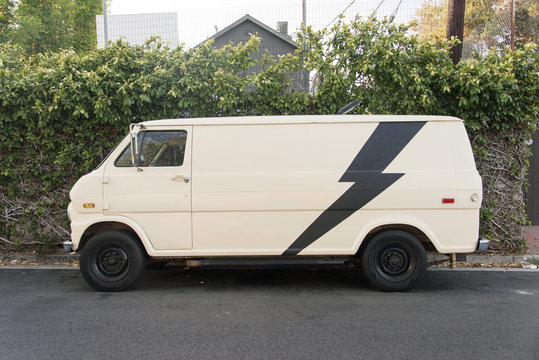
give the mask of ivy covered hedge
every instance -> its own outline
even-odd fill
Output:
[[[285,114],[330,114],[352,99],[362,101],[355,113],[390,114],[430,114],[459,116],[464,119],[473,144],[478,166],[483,175],[485,200],[482,212],[482,234],[494,239],[494,248],[500,251],[520,252],[526,248],[520,228],[525,221],[523,191],[528,151],[523,144],[535,130],[538,114],[539,55],[536,48],[531,46],[506,54],[491,54],[454,65],[448,55],[449,42],[442,49],[407,34],[408,27],[393,25],[371,19],[364,21],[357,19],[349,23],[340,22],[325,32],[315,32],[308,28],[298,41],[307,44],[307,51],[276,59],[266,55],[262,61],[263,72],[253,75],[249,71],[255,62],[250,55],[258,50],[259,40],[255,37],[240,46],[215,49],[208,43],[194,49],[169,49],[156,42],[132,48],[122,43],[85,54],[69,51],[24,57],[17,48],[6,46],[0,48],[0,237],[4,242],[19,243],[39,242],[51,244],[69,238],[69,227],[65,213],[69,189],[80,176],[94,168],[126,133],[130,123],[152,119],[186,117]],[[287,77],[288,73],[301,68],[302,60],[315,79],[311,93],[295,91]]]

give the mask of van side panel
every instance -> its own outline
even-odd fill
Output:
[[[245,125],[220,126],[193,126],[193,246],[195,252],[234,255],[280,255],[326,210],[355,183],[339,181],[379,124],[374,122],[362,123]],[[331,228],[313,242],[300,251],[300,255],[337,255],[352,254],[358,249],[363,238],[371,229],[384,223],[407,224],[418,227],[429,236],[436,247],[442,252],[471,251],[476,247],[479,203],[471,203],[471,193],[480,191],[480,181],[472,157],[470,163],[471,150],[462,122],[457,120],[453,122],[428,122],[397,155],[384,170],[384,174],[401,174],[395,182],[362,208]],[[454,199],[453,203],[443,204],[445,198]],[[460,164],[463,156],[462,151],[468,158]]]
[[[338,181],[344,172],[378,124],[374,123],[352,124],[239,125],[235,126],[202,126],[194,128],[193,175],[193,243],[195,249],[224,249],[244,253],[280,255],[302,231],[322,212],[349,188],[350,184]]]

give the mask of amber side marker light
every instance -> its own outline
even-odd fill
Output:
[[[95,204],[93,203],[83,203],[83,208],[95,208]]]
[[[446,204],[450,204],[455,202],[455,199],[453,198],[443,198],[442,201],[442,203]]]

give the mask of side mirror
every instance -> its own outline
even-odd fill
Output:
[[[132,166],[134,167],[138,167],[139,152],[138,145],[138,133],[142,130],[142,126],[138,124],[131,124],[129,130],[130,135],[131,153],[131,158]],[[134,160],[137,159],[137,161]]]

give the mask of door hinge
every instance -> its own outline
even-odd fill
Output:
[[[104,184],[108,184],[109,182],[109,178],[108,176],[104,176],[103,178],[102,176],[102,183]]]

